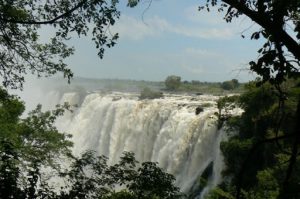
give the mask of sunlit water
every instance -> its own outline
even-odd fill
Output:
[[[223,167],[223,159],[219,148],[220,142],[227,138],[226,133],[216,128],[217,120],[215,113],[217,111],[216,102],[220,97],[209,95],[185,95],[165,94],[163,98],[151,100],[138,100],[138,93],[114,92],[102,92],[100,91],[88,92],[84,89],[78,89],[81,91],[71,92],[66,89],[57,89],[51,90],[38,86],[35,90],[31,89],[30,92],[24,92],[22,98],[26,101],[31,110],[37,102],[42,102],[44,109],[53,109],[56,104],[67,102],[72,105],[77,104],[78,106],[73,108],[73,112],[67,112],[58,120],[56,124],[60,131],[66,132],[73,135],[74,149],[74,153],[78,155],[88,149],[96,151],[98,155],[105,155],[109,157],[110,163],[116,163],[123,151],[130,151],[134,152],[136,157],[139,162],[150,161],[158,162],[160,166],[167,172],[173,174],[176,178],[176,183],[184,192],[192,194],[192,198],[200,198],[221,181],[221,171]],[[210,170],[206,187],[199,188],[201,175],[208,167]],[[202,107],[204,111],[197,115],[194,114],[197,107]]]
[[[131,151],[135,153],[137,160],[141,162],[146,161],[158,162],[160,166],[167,172],[173,174],[176,178],[176,184],[185,192],[194,192],[194,195],[200,197],[221,180],[221,170],[223,166],[222,157],[219,148],[220,141],[226,137],[222,131],[218,131],[216,125],[216,101],[219,97],[207,95],[198,96],[178,95],[168,95],[161,99],[147,100],[138,100],[137,94],[123,93],[114,92],[108,93],[95,92],[86,94],[75,93],[75,92],[60,94],[54,91],[48,93],[47,99],[52,99],[45,103],[51,104],[67,102],[71,104],[77,104],[78,108],[74,108],[73,114],[69,112],[57,121],[57,125],[60,130],[69,133],[73,135],[74,146],[74,153],[79,154],[86,150],[90,149],[95,151],[100,155],[105,155],[109,157],[110,163],[116,163],[123,151]],[[213,161],[212,175],[209,178],[209,182],[206,188],[201,191],[197,189],[197,184],[202,173]],[[204,107],[204,111],[197,115],[195,113],[196,107]]]

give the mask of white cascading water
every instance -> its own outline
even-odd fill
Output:
[[[221,178],[221,170],[223,166],[222,157],[219,148],[219,144],[226,134],[217,130],[215,112],[217,112],[216,103],[218,97],[207,95],[196,96],[180,95],[168,95],[161,99],[145,100],[138,100],[138,94],[112,92],[108,93],[95,92],[84,95],[77,93],[65,93],[60,95],[52,91],[47,98],[58,99],[61,95],[59,103],[68,102],[79,106],[71,113],[67,113],[57,121],[57,126],[61,131],[69,133],[73,135],[74,146],[74,153],[79,154],[88,149],[96,151],[100,155],[106,155],[112,164],[116,162],[123,151],[130,151],[134,152],[136,157],[139,162],[149,161],[158,162],[160,166],[167,172],[173,174],[176,178],[176,184],[185,192],[194,192],[192,198],[199,198],[211,188],[220,182]],[[207,186],[202,190],[197,190],[199,183],[201,174],[209,165],[213,165]],[[196,107],[203,107],[204,111],[197,115],[195,113]]]

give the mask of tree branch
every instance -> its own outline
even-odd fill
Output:
[[[276,39],[280,40],[295,57],[299,60],[300,60],[300,45],[284,30],[282,26],[279,26],[271,20],[263,13],[259,13],[250,9],[243,3],[237,0],[221,0],[224,2],[235,8],[247,16],[259,25],[265,29],[269,34],[273,35]]]
[[[73,8],[58,16],[50,20],[46,21],[33,21],[35,20],[30,21],[26,21],[16,20],[12,19],[0,18],[0,21],[6,22],[6,23],[23,24],[33,25],[46,24],[52,24],[61,19],[66,17],[72,13],[76,10],[83,6],[86,2],[87,4],[87,0],[83,0],[74,7]]]

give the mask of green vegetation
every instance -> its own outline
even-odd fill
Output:
[[[53,124],[56,117],[63,113],[65,107],[59,107],[55,111],[42,113],[39,105],[36,110],[35,110],[30,113],[28,117],[24,119],[19,119],[24,110],[24,106],[22,102],[19,101],[17,97],[10,95],[4,90],[0,89],[0,167],[0,198],[34,198],[33,196],[37,190],[38,185],[44,186],[43,185],[40,176],[42,167],[47,168],[59,168],[60,164],[56,158],[57,156],[66,157],[70,156],[70,148],[73,144],[67,139],[69,135],[59,133]]]
[[[113,79],[97,79],[81,78],[77,78],[72,80],[72,84],[64,87],[63,89],[61,85],[64,83],[64,79],[47,80],[43,80],[42,84],[46,84],[43,86],[52,89],[59,88],[59,90],[79,90],[80,87],[82,90],[93,91],[97,90],[110,91],[138,92],[143,92],[144,88],[148,88],[153,91],[157,91],[177,93],[189,93],[199,95],[205,94],[224,95],[232,93],[240,93],[244,92],[244,83],[239,83],[238,87],[232,90],[225,90],[221,88],[221,83],[217,82],[202,82],[194,80],[190,81],[181,81],[180,86],[175,90],[166,90],[165,82],[159,82],[139,80]]]
[[[215,82],[202,82],[194,80],[190,81],[186,81],[182,82],[180,86],[177,90],[177,91],[182,92],[190,92],[201,95],[202,94],[210,94],[221,95],[225,95],[229,93],[243,93],[244,91],[244,84],[240,83],[238,83],[238,85],[230,87],[230,89],[224,88],[223,83]],[[230,81],[224,81],[226,82],[230,82],[229,84],[231,85],[232,80]]]
[[[154,91],[147,87],[143,89],[140,94],[139,99],[152,99],[159,98],[163,97],[163,93],[158,91]]]
[[[229,81],[225,81],[221,84],[221,88],[223,88],[225,90],[232,90],[238,88],[239,84],[238,80],[237,79],[233,79]]]
[[[206,8],[210,12],[210,7],[218,7],[218,11],[225,11],[225,19],[228,23],[241,16],[246,16],[261,27],[250,35],[252,40],[264,39],[264,44],[258,51],[258,59],[250,62],[250,69],[262,78],[245,86],[247,91],[237,98],[220,99],[219,108],[229,108],[234,104],[244,109],[244,113],[240,116],[231,116],[221,117],[222,111],[219,111],[219,118],[223,119],[230,132],[234,132],[228,142],[223,142],[220,147],[225,157],[226,168],[223,173],[224,177],[223,183],[209,194],[208,198],[224,198],[249,199],[278,198],[282,199],[291,198],[299,198],[300,166],[299,150],[300,144],[300,86],[299,82],[300,50],[300,28],[299,17],[300,5],[298,0],[279,0],[275,1],[249,0],[242,1],[232,0],[209,0],[200,9]],[[288,24],[292,24],[293,28],[288,30]]]
[[[238,103],[237,102],[239,98],[239,96],[238,95],[235,95],[231,96],[227,96],[220,98],[217,102],[218,113],[215,114],[218,116],[218,126],[219,130],[222,126],[223,127],[224,122],[232,118],[232,115],[230,111],[235,108],[238,107]],[[234,130],[236,129],[232,129],[230,130]]]
[[[165,81],[166,90],[168,91],[177,92],[187,92],[194,93],[199,95],[204,94],[214,94],[219,95],[228,94],[228,92],[241,93],[244,91],[243,86],[244,84],[239,83],[238,80],[234,79],[222,83],[216,82],[202,82],[198,80],[186,81],[181,81],[181,77],[177,76],[168,76]]]
[[[107,165],[107,158],[103,156],[95,157],[93,152],[89,152],[84,153],[81,158],[76,159],[73,162],[69,171],[62,173],[62,175],[69,183],[62,188],[57,198],[89,198],[112,199],[125,197],[135,199],[169,199],[182,198],[178,188],[173,185],[175,179],[172,175],[165,173],[158,167],[156,163],[150,162],[145,162],[140,165],[138,163],[135,159],[133,154],[125,151],[118,164],[110,166]],[[116,191],[117,187],[121,187],[120,191]]]
[[[218,107],[222,110],[221,117],[225,122],[229,132],[238,132],[238,134],[233,133],[228,141],[221,144],[221,149],[225,158],[226,169],[223,171],[224,179],[232,178],[230,181],[224,181],[220,186],[224,191],[233,196],[237,194],[236,189],[241,189],[241,198],[299,198],[298,194],[300,177],[300,157],[296,158],[294,166],[293,175],[289,176],[289,186],[285,186],[285,175],[289,165],[289,157],[292,152],[292,147],[295,141],[293,135],[296,124],[297,114],[297,101],[300,94],[299,81],[294,81],[290,80],[283,85],[289,87],[286,93],[289,97],[285,101],[285,106],[283,110],[277,96],[279,93],[271,84],[265,84],[259,87],[256,86],[256,82],[249,83],[246,87],[247,91],[240,96],[226,97],[219,100]],[[235,106],[240,106],[245,112],[239,116],[230,116],[227,111]],[[284,116],[281,115],[280,111],[284,111]],[[213,191],[211,195],[217,195]]]
[[[39,106],[24,119],[19,119],[24,110],[24,104],[19,101],[17,97],[10,95],[4,90],[0,88],[0,198],[31,198],[51,198],[55,199],[78,198],[122,198],[125,194],[128,198],[139,199],[171,199],[180,198],[181,194],[178,188],[174,186],[175,178],[171,175],[164,172],[154,162],[146,162],[139,164],[135,159],[133,153],[125,152],[118,163],[111,166],[107,164],[107,158],[103,156],[96,157],[94,152],[88,151],[84,153],[81,157],[74,157],[71,153],[72,144],[68,139],[70,135],[59,133],[54,125],[55,120],[58,116],[62,115],[65,110],[71,108],[67,105],[60,107],[53,111],[41,112],[41,107]],[[60,189],[51,184],[49,179],[61,179],[64,183]],[[62,167],[61,162],[70,163],[70,167],[66,168]],[[116,187],[122,187],[122,190],[116,191]]]
[[[98,51],[98,56],[102,59],[105,48],[109,48],[115,45],[118,38],[118,34],[107,33],[107,28],[115,23],[116,19],[118,19],[120,14],[116,7],[117,1],[113,1],[100,0],[90,1],[84,0],[50,1],[28,0],[30,1],[17,0],[12,1],[0,1],[0,7],[1,37],[0,41],[1,51],[6,52],[1,55],[1,71],[0,75],[3,81],[2,83],[4,87],[17,88],[22,88],[25,79],[24,75],[28,73],[36,74],[38,76],[50,76],[59,72],[63,74],[69,81],[73,74],[64,61],[68,57],[74,53],[74,48],[67,45],[67,41],[72,35],[85,36],[91,32],[92,39]],[[47,38],[47,43],[40,42],[39,33],[39,29],[44,26],[52,27],[55,32],[52,38]]]
[[[173,91],[177,90],[180,86],[181,82],[181,77],[173,75],[172,76],[168,76],[165,81],[165,85],[167,90]]]
[[[207,82],[203,82],[193,80],[190,82],[188,81],[184,81],[180,86],[178,89],[178,91],[185,92],[192,92],[200,95],[203,94],[222,94],[224,90],[220,88],[220,83]]]

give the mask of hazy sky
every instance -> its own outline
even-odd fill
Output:
[[[110,29],[111,32],[119,32],[120,38],[116,46],[111,49],[106,50],[103,60],[99,59],[95,48],[92,41],[88,38],[75,39],[71,40],[76,49],[76,54],[67,60],[76,76],[98,78],[112,78],[162,81],[169,75],[179,75],[184,80],[217,81],[222,81],[234,78],[244,82],[255,77],[246,70],[248,68],[247,63],[251,60],[257,58],[256,52],[260,43],[249,39],[249,34],[256,28],[251,21],[244,17],[231,24],[226,23],[222,18],[225,13],[218,13],[215,9],[211,12],[202,11],[198,12],[198,7],[205,0],[154,0],[148,10],[146,9],[150,1],[145,1],[135,8],[126,8],[126,1],[121,0],[120,8],[121,12],[121,17],[115,26]],[[246,38],[242,39],[241,35],[242,31]]]

